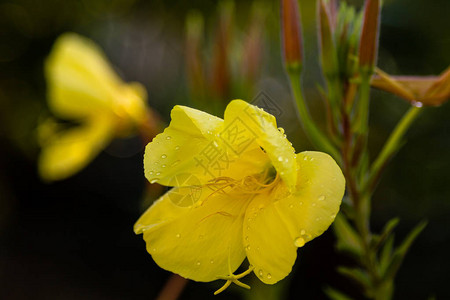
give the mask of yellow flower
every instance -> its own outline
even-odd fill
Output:
[[[87,165],[115,136],[126,135],[134,125],[142,124],[146,119],[146,109],[145,105],[146,93],[144,87],[137,83],[126,84],[114,72],[101,50],[92,41],[75,34],[70,33],[62,36],[58,39],[45,65],[46,77],[48,84],[48,105],[51,112],[60,119],[67,120],[80,124],[67,130],[57,130],[52,126],[48,126],[48,122],[39,128],[41,139],[42,149],[39,159],[39,171],[42,178],[46,180],[59,180],[71,176]]]
[[[289,274],[296,259],[297,248],[323,233],[330,225],[338,212],[345,186],[345,180],[339,167],[329,155],[319,152],[304,152],[297,154],[281,129],[277,129],[275,117],[241,100],[234,100],[227,106],[223,120],[203,112],[183,106],[175,106],[171,114],[171,124],[146,147],[144,161],[145,175],[150,182],[174,187],[151,206],[136,223],[134,229],[137,234],[142,233],[149,253],[160,267],[190,279],[205,282],[221,279],[228,280],[220,292],[232,282],[245,287],[238,279],[253,271],[260,280],[267,284],[274,284]],[[239,275],[233,274],[247,256],[250,266],[247,271]]]

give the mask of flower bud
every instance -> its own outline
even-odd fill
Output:
[[[302,47],[303,45],[301,29],[300,13],[298,4],[297,0],[281,0],[281,16],[282,38],[283,52],[285,64],[288,70],[300,70],[302,65],[302,57],[303,51]]]

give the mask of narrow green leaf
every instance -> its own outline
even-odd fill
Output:
[[[379,258],[379,268],[380,274],[385,274],[386,269],[391,261],[392,251],[393,251],[394,239],[394,235],[390,235],[387,239],[385,244],[381,251]]]
[[[325,293],[330,299],[335,300],[352,300],[352,298],[337,290],[330,287],[326,287],[324,291]]]
[[[389,221],[386,224],[383,229],[374,246],[375,251],[377,251],[383,244],[392,232],[399,222],[399,218],[394,218]]]
[[[401,245],[397,247],[393,254],[391,262],[387,268],[383,277],[386,279],[394,278],[394,277],[402,263],[407,252],[414,241],[420,233],[426,227],[427,223],[426,221],[422,221],[412,230],[404,240]]]
[[[357,233],[347,221],[343,214],[339,213],[334,222],[334,230],[338,240],[337,243],[337,249],[341,251],[348,252],[357,256],[361,256],[362,250],[362,241]]]
[[[369,275],[364,270],[357,268],[352,268],[342,267],[342,266],[337,268],[337,271],[341,274],[351,279],[360,285],[365,290],[371,290],[372,287]]]

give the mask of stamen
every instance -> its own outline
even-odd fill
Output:
[[[231,274],[224,277],[218,277],[218,279],[222,279],[226,280],[225,284],[219,289],[213,293],[216,295],[222,292],[232,284],[230,283],[234,283],[239,286],[248,289],[252,288],[249,285],[242,283],[239,279],[243,278],[254,270],[254,267],[250,265],[248,269],[242,273],[237,275]]]

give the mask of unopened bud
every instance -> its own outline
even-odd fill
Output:
[[[359,63],[361,68],[369,73],[373,73],[373,68],[375,64],[377,54],[378,42],[379,31],[380,15],[380,0],[367,0],[366,3],[364,13],[364,21],[361,35],[359,51]]]
[[[281,16],[282,38],[283,52],[285,64],[288,70],[300,70],[302,65],[303,45],[301,29],[300,13],[298,4],[297,0],[281,0]]]

